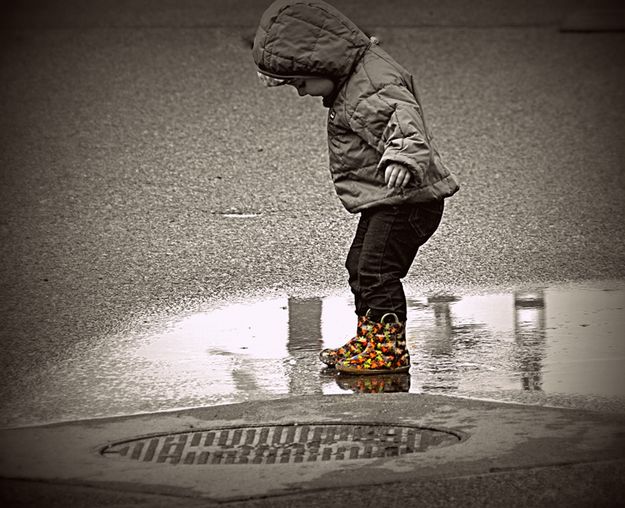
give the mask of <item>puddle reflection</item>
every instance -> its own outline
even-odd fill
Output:
[[[356,321],[349,296],[301,299],[285,297],[245,304],[230,305],[207,312],[153,320],[149,330],[142,319],[135,333],[126,332],[71,348],[64,359],[44,369],[41,375],[45,382],[33,383],[21,391],[19,396],[6,402],[0,413],[0,425],[17,425],[263,400],[289,395],[400,392],[425,392],[512,400],[552,397],[565,403],[575,395],[601,403],[607,396],[621,400],[625,395],[625,320],[624,307],[625,282],[611,283],[611,291],[582,287],[541,289],[536,291],[462,296],[439,294],[410,299],[407,338],[412,360],[410,375],[358,377],[340,376],[317,360],[320,349],[341,345],[355,333]]]
[[[285,297],[251,304],[241,304],[187,317],[175,323],[164,333],[150,338],[135,354],[152,365],[156,363],[164,384],[192,377],[204,398],[243,400],[257,399],[268,394],[319,394],[411,391],[415,392],[463,393],[512,390],[611,396],[625,395],[624,287],[610,290],[582,289],[553,289],[459,297],[441,294],[410,300],[407,339],[412,358],[411,375],[379,376],[344,376],[323,367],[316,357],[322,348],[340,346],[355,332],[355,319],[348,296],[302,299]]]

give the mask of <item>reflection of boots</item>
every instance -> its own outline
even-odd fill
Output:
[[[410,388],[410,374],[405,373],[399,374],[374,375],[362,376],[358,376],[350,375],[346,376],[340,375],[336,377],[336,382],[339,387],[346,390],[351,390],[355,393],[385,393],[408,392]]]
[[[339,372],[353,374],[360,374],[364,375],[408,372],[410,365],[410,358],[406,347],[405,334],[405,323],[400,322],[395,314],[389,313],[382,316],[380,322],[369,321],[363,327],[366,348],[360,353],[341,360],[337,360],[335,367]]]
[[[338,360],[342,360],[361,353],[365,348],[367,344],[366,340],[363,336],[365,332],[365,327],[369,321],[367,316],[358,316],[358,320],[356,336],[351,339],[344,345],[336,349],[325,348],[320,352],[319,357],[322,362],[329,366],[334,367]]]

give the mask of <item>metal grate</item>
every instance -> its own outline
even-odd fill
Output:
[[[429,449],[452,445],[460,442],[461,436],[450,431],[408,426],[369,424],[293,424],[288,425],[245,427],[199,430],[190,432],[144,437],[111,444],[101,450],[102,455],[144,462],[196,465],[257,464],[281,464],[336,460],[371,459],[423,452]]]

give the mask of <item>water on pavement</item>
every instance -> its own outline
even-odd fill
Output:
[[[500,399],[524,394],[625,399],[625,283],[615,282],[591,286],[565,286],[464,295],[438,293],[410,299],[407,340],[412,359],[410,375],[364,377],[339,375],[319,363],[318,354],[322,348],[339,346],[355,333],[355,320],[349,295],[305,298],[280,297],[228,305],[198,313],[165,317],[146,331],[113,338],[70,353],[67,360],[49,372],[49,383],[24,397],[4,418],[5,425],[165,410],[309,394],[331,394],[396,391],[439,393]]]

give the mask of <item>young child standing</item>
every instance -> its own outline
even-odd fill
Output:
[[[322,350],[320,360],[341,372],[355,374],[376,374],[406,372],[410,369],[410,358],[406,347],[405,332],[407,306],[401,279],[406,276],[419,248],[432,236],[441,221],[445,198],[452,196],[459,188],[457,181],[443,163],[427,129],[412,76],[342,13],[321,0],[278,0],[269,6],[261,18],[252,50],[259,77],[266,86],[293,85],[301,96],[308,95],[323,97],[323,105],[329,109],[327,123],[330,169],[337,194],[348,212],[360,213],[360,220],[346,262],[358,320],[356,335],[340,348]]]

